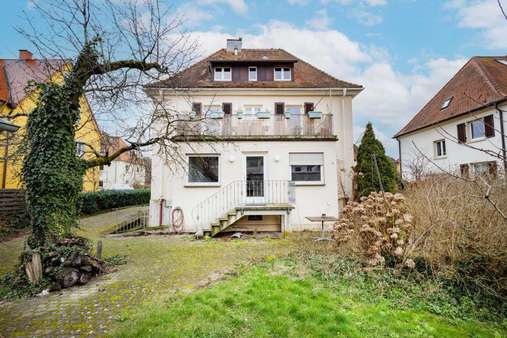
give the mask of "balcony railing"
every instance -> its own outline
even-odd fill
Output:
[[[177,135],[186,136],[204,136],[227,137],[242,137],[297,136],[321,138],[330,138],[334,136],[333,131],[333,121],[332,114],[321,114],[320,118],[312,118],[306,114],[278,115],[267,113],[252,115],[226,114],[228,115],[214,115],[209,114],[205,117],[185,118],[181,118],[176,128]]]

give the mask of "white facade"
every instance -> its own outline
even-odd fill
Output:
[[[273,213],[282,216],[282,231],[289,231],[320,228],[320,224],[311,223],[305,217],[325,215],[338,217],[340,213],[339,202],[352,196],[353,145],[352,132],[352,98],[361,90],[331,89],[268,89],[214,89],[196,91],[184,94],[169,90],[158,90],[149,94],[164,101],[165,106],[173,111],[188,112],[192,109],[192,102],[202,102],[203,111],[212,111],[214,106],[221,107],[222,103],[232,103],[232,114],[236,124],[231,133],[241,133],[241,124],[256,123],[257,115],[245,115],[249,109],[269,113],[261,122],[265,126],[275,123],[274,106],[276,102],[282,102],[294,112],[299,108],[303,116],[304,103],[312,102],[316,105],[315,110],[332,116],[332,137],[316,139],[293,138],[268,134],[263,137],[237,138],[226,142],[181,142],[178,152],[183,159],[182,164],[169,163],[158,155],[157,149],[153,149],[150,221],[152,225],[168,225],[172,223],[171,210],[179,207],[183,212],[182,232],[194,232],[200,229],[209,230],[196,219],[199,206],[206,200],[217,199],[217,208],[230,201],[238,188],[244,194],[243,182],[247,180],[246,157],[263,157],[264,198],[257,201],[251,200],[252,204],[272,203],[276,194],[291,194],[288,200],[294,208],[285,214]],[[199,184],[189,182],[189,158],[196,155],[218,156],[218,182]],[[296,182],[288,188],[284,182],[291,182],[291,161],[299,161],[303,161],[320,166],[320,180],[316,182]],[[289,124],[297,117],[293,115],[282,122]],[[323,118],[310,123],[317,125],[324,122]],[[238,121],[238,111],[243,114]],[[217,123],[221,120],[215,120],[208,123]],[[266,126],[267,133],[273,132]]]
[[[145,168],[141,165],[119,160],[114,160],[108,167],[107,165],[102,167],[100,173],[100,186],[102,190],[127,190],[134,189],[134,187],[144,185],[145,181]]]
[[[488,163],[496,162],[497,171],[503,171],[503,161],[497,156],[492,156],[489,152],[502,156],[502,129],[499,111],[494,106],[458,117],[399,137],[401,166],[403,178],[407,180],[413,180],[417,170],[423,170],[425,174],[430,173],[441,173],[445,170],[460,175],[461,165],[468,165],[471,174],[477,171],[486,170]],[[471,121],[480,121],[487,115],[493,115],[494,127],[494,137],[485,137],[485,136],[473,138]],[[457,126],[464,123],[466,127],[466,143],[458,143],[458,135]],[[440,141],[445,141],[445,155],[442,151],[442,145],[436,145]],[[507,131],[506,117],[504,112],[503,130]],[[507,110],[507,104],[498,106],[502,110]]]

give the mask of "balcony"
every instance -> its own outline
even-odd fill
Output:
[[[305,114],[279,115],[268,113],[257,114],[250,115],[234,114],[230,115],[212,114],[207,114],[207,117],[190,119],[187,114],[186,118],[180,117],[176,127],[176,133],[178,137],[190,140],[200,138],[216,138],[220,140],[225,139],[290,139],[317,139],[336,140],[336,136],[333,133],[333,119],[332,114],[325,114],[309,115]]]

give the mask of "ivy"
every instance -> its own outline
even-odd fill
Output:
[[[51,83],[37,85],[40,95],[37,107],[29,116],[25,144],[27,154],[24,159],[22,175],[26,190],[26,196],[32,230],[32,234],[28,243],[31,248],[41,247],[48,242],[53,242],[70,234],[72,227],[77,225],[78,216],[77,203],[79,194],[82,189],[82,180],[86,167],[85,162],[76,156],[75,127],[79,120],[79,106],[74,103],[75,92],[67,87]]]

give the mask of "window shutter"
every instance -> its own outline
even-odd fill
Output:
[[[202,105],[203,104],[194,102],[192,105],[192,111],[196,113],[197,115],[201,115],[202,113]]]
[[[458,139],[459,143],[466,143],[466,124],[464,123],[457,125],[457,129]]]
[[[468,178],[469,176],[469,165],[467,164],[462,164],[461,163],[460,168],[461,177]]]
[[[285,106],[283,102],[278,102],[276,103],[275,104],[275,114],[284,114],[285,110]]]
[[[305,102],[307,103],[304,103],[305,114],[307,114],[309,111],[313,111],[314,109],[314,104],[310,102]]]
[[[484,117],[485,132],[485,136],[489,138],[493,137],[495,136],[494,121],[493,115],[489,115]]]
[[[222,105],[222,109],[225,115],[226,114],[232,114],[232,103],[223,103]]]
[[[322,153],[289,153],[289,164],[292,165],[323,165],[324,163],[324,154]]]

